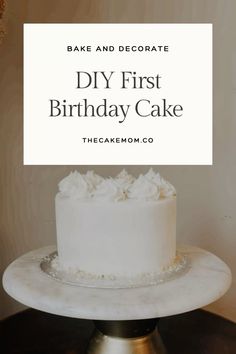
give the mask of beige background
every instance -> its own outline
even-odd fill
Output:
[[[236,24],[235,20],[236,6],[235,0],[204,0],[128,1],[104,0],[84,1],[72,0],[62,1],[34,0],[28,1],[8,0],[5,19],[6,35],[3,43],[0,47],[0,220],[0,263],[1,271],[13,260],[23,253],[35,248],[55,243],[54,197],[57,187],[57,182],[73,168],[71,167],[59,167],[29,166],[23,167],[22,162],[22,22],[212,22],[214,26],[214,166],[204,167],[198,166],[192,167],[174,166],[158,167],[159,171],[176,186],[178,193],[178,216],[177,231],[178,241],[196,245],[213,252],[226,261],[235,274],[236,268],[236,239],[235,235],[236,225],[235,211],[236,207],[236,159],[235,155],[236,141],[235,105],[236,81],[235,50]],[[235,301],[236,287],[235,279],[230,291],[220,300],[208,307],[212,311],[236,321],[236,306]],[[0,289],[1,318],[10,315],[23,307],[9,297]],[[95,168],[97,172],[106,175],[113,175],[120,171],[119,166],[101,166]],[[135,174],[145,171],[144,167],[134,166],[127,169]],[[201,55],[201,43],[196,43]]]

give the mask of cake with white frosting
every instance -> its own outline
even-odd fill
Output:
[[[151,169],[145,174],[135,178],[123,170],[116,178],[103,178],[92,171],[82,174],[76,171],[72,172],[59,183],[59,192],[55,198],[58,256],[58,263],[61,268],[69,272],[81,272],[99,277],[125,277],[131,279],[147,274],[159,274],[173,265],[176,255],[176,195],[174,187]]]

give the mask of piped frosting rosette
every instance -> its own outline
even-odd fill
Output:
[[[100,176],[93,171],[89,171],[85,174],[82,174],[77,171],[72,172],[59,183],[59,190],[62,195],[75,199],[86,200],[88,199],[93,200],[104,200],[117,202],[129,199],[132,200],[138,200],[155,201],[161,198],[167,198],[176,195],[175,187],[167,181],[152,169],[150,169],[147,173],[136,178],[130,174],[126,170],[122,170],[115,178],[110,177],[108,178],[104,178]]]

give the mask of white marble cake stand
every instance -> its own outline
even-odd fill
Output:
[[[220,298],[228,289],[231,283],[231,272],[227,265],[216,256],[202,249],[190,246],[184,246],[178,247],[178,251],[187,255],[190,265],[187,271],[173,279],[159,284],[137,288],[109,289],[77,286],[63,283],[44,273],[40,267],[41,260],[56,250],[56,246],[48,246],[28,253],[22,256],[9,265],[3,276],[3,286],[7,293],[18,301],[30,307],[54,314],[77,318],[93,319],[99,329],[91,341],[88,352],[95,354],[160,353],[164,352],[157,335],[152,319],[187,312],[206,305]]]

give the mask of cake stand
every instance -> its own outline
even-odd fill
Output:
[[[77,286],[59,281],[43,272],[40,266],[42,259],[56,250],[56,246],[48,246],[28,253],[22,256],[9,265],[3,276],[3,286],[7,293],[18,301],[30,307],[43,311],[59,315],[77,318],[93,319],[96,329],[86,351],[90,354],[160,354],[166,352],[158,333],[157,324],[157,318],[183,313],[206,305],[220,298],[227,290],[231,283],[231,272],[227,265],[216,256],[200,248],[189,246],[178,247],[178,252],[185,254],[189,261],[189,265],[187,270],[174,278],[155,285],[144,286],[135,288],[124,288],[118,289]]]

